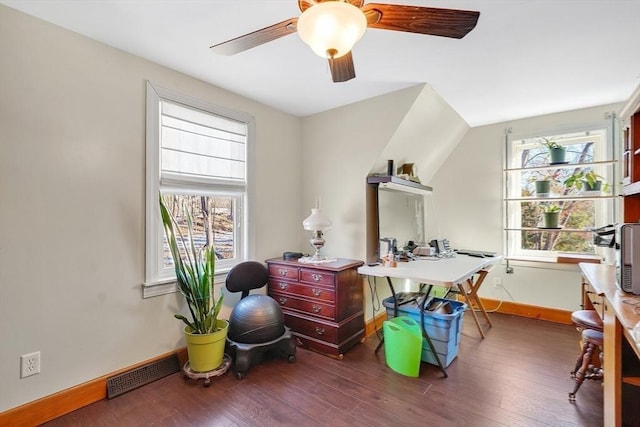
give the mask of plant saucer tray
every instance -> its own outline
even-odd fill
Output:
[[[211,378],[223,375],[227,372],[231,364],[231,357],[225,353],[221,364],[219,367],[213,370],[204,372],[197,372],[192,370],[188,360],[184,365],[182,370],[184,375],[185,379],[193,379],[195,380],[204,379],[204,386],[207,387],[211,384]]]

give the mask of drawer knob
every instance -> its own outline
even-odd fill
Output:
[[[316,297],[321,295],[322,291],[320,289],[314,288],[312,290],[313,295],[316,296]]]
[[[598,305],[601,303],[597,301],[592,301],[592,305],[595,305],[593,306]]]
[[[288,299],[283,297],[279,297],[278,300],[281,305],[284,305],[287,301]]]
[[[287,270],[283,269],[278,269],[278,271],[279,275],[283,276],[287,276]]]
[[[279,284],[279,288],[284,290],[285,289],[288,287],[288,284],[284,282],[280,282]]]
[[[315,330],[318,335],[324,335],[325,332],[325,328],[319,327],[315,327]]]
[[[312,311],[315,313],[317,313],[321,312],[322,308],[321,306],[317,305],[314,304],[312,307]]]
[[[320,274],[312,274],[312,279],[317,282],[321,280],[322,279],[322,275]]]

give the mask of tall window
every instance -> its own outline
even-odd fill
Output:
[[[211,104],[147,84],[147,92],[146,247],[146,266],[144,296],[151,296],[176,290],[173,261],[166,241],[158,208],[158,195],[162,196],[164,203],[177,220],[184,236],[188,236],[186,217],[187,210],[193,219],[194,241],[201,247],[205,245],[213,246],[216,256],[216,273],[224,273],[237,263],[247,259],[248,189],[249,180],[247,176],[252,120],[250,116],[225,110]]]
[[[596,254],[592,229],[614,223],[615,214],[615,198],[612,190],[614,179],[614,164],[610,129],[601,128],[585,131],[507,140],[507,153],[505,211],[505,240],[507,257],[553,260],[559,253],[580,254]],[[565,149],[566,155],[563,162],[551,162],[548,145],[550,141]],[[545,212],[557,210],[557,224],[548,225]],[[592,189],[587,182],[587,175],[601,181],[600,189]]]

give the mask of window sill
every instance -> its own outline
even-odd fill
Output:
[[[598,264],[602,262],[602,260],[599,256],[595,255],[575,254],[559,254],[557,258],[557,263],[569,264],[588,263],[594,263]]]
[[[556,256],[544,257],[535,257],[517,256],[505,257],[504,260],[510,266],[516,266],[533,268],[537,268],[557,270],[577,270],[577,264],[583,262],[600,263],[600,258],[596,256],[584,255],[560,254]]]
[[[177,282],[175,278],[170,278],[172,279],[167,279],[144,283],[142,285],[142,294],[143,299],[171,293],[174,293],[178,291]]]
[[[142,295],[143,299],[178,292],[179,290],[176,278],[168,278],[166,279],[162,279],[152,282],[146,282],[142,284]],[[215,277],[215,286],[224,286],[227,273],[230,269],[226,269],[218,272]]]

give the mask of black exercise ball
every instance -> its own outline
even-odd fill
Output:
[[[228,335],[229,339],[235,342],[251,344],[268,342],[280,337],[284,332],[284,315],[278,303],[272,297],[265,295],[249,295],[238,302],[230,313]]]

